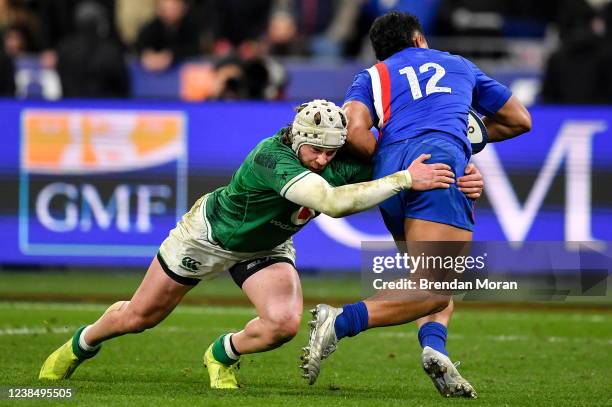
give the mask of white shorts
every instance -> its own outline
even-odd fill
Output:
[[[180,283],[193,286],[202,280],[209,280],[228,270],[237,264],[251,260],[266,258],[279,259],[295,265],[295,249],[291,238],[279,245],[269,250],[250,253],[229,251],[222,248],[213,239],[209,222],[206,218],[206,205],[208,194],[199,199],[170,232],[168,236],[161,245],[157,257],[164,271],[172,278]]]

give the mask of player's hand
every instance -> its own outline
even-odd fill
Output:
[[[426,164],[423,162],[431,158],[430,154],[423,154],[413,161],[408,169],[412,179],[412,189],[418,191],[424,191],[439,188],[450,188],[450,184],[455,183],[454,175],[450,166],[440,163],[430,164]]]
[[[484,187],[484,183],[482,175],[478,169],[475,165],[470,163],[465,170],[465,175],[459,178],[457,184],[460,190],[469,198],[474,199],[478,199],[482,194]]]

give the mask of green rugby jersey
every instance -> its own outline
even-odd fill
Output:
[[[281,142],[282,129],[272,137],[263,140],[253,149],[233,176],[229,184],[212,192],[206,203],[206,216],[211,226],[213,239],[224,249],[242,252],[253,252],[271,249],[282,243],[298,231],[311,219],[319,214],[308,208],[304,208],[284,198],[287,191],[298,181],[311,172],[300,161],[291,148]],[[370,180],[372,174],[371,167],[347,156],[339,154],[328,165],[320,175],[331,185],[335,187],[351,183],[356,183]]]

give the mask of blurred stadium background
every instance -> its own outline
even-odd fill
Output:
[[[612,0],[103,0],[0,0],[0,124],[3,130],[0,157],[0,237],[0,365],[15,373],[0,380],[0,385],[35,385],[38,366],[72,329],[95,318],[103,306],[131,295],[161,241],[182,213],[202,194],[224,184],[254,145],[290,121],[294,106],[311,98],[326,98],[340,103],[355,74],[375,61],[366,33],[374,17],[394,8],[419,15],[432,48],[458,53],[474,61],[491,76],[510,87],[531,110],[534,126],[532,133],[488,148],[473,158],[485,176],[486,194],[478,203],[475,239],[491,241],[587,241],[609,254],[612,237],[612,45]],[[434,404],[440,400],[417,367],[418,346],[413,326],[365,334],[363,342],[350,342],[316,390],[300,384],[296,358],[305,333],[281,350],[246,360],[259,370],[245,369],[246,394],[220,397],[207,391],[198,353],[221,331],[239,328],[251,314],[244,297],[228,278],[198,285],[180,309],[157,329],[138,337],[121,338],[94,362],[98,365],[75,375],[80,405],[114,404],[149,405],[164,401],[269,404]],[[488,405],[612,405],[612,393],[606,380],[612,361],[612,303],[606,294],[561,304],[461,304],[450,337],[450,352],[468,363],[464,370]],[[360,298],[360,243],[388,238],[376,210],[342,220],[321,216],[295,238],[307,304],[325,301],[338,304]],[[373,347],[385,348],[383,354],[363,355]]]

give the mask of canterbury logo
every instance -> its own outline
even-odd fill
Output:
[[[198,270],[198,266],[201,265],[201,262],[195,260],[190,257],[184,257],[181,262],[181,267],[189,271],[193,271],[194,272]]]

